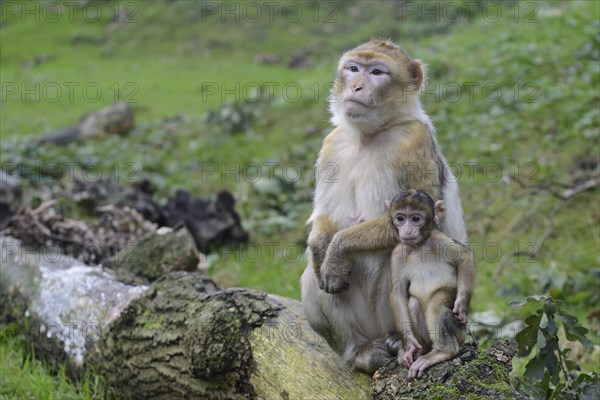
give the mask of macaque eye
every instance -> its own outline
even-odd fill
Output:
[[[350,66],[349,70],[352,72],[357,72],[359,71],[357,66],[351,65],[353,66]]]
[[[396,221],[400,223],[404,223],[406,219],[405,216],[401,215],[397,215],[396,217]]]
[[[384,72],[380,69],[377,68],[375,69],[371,72],[373,75],[379,76],[377,75],[382,75],[383,73]]]
[[[412,217],[412,222],[416,223],[420,223],[422,219],[420,216],[415,215],[415,216]]]

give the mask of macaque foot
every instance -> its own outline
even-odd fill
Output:
[[[433,365],[430,361],[423,357],[422,357],[413,362],[408,371],[407,376],[409,380],[413,380],[421,377],[426,369]]]
[[[320,288],[326,292],[332,294],[340,293],[349,289],[349,283],[345,281],[343,277],[337,275],[327,274],[322,271],[321,274],[321,279],[319,283]]]
[[[418,358],[410,367],[407,374],[408,379],[411,380],[416,379],[421,377],[426,369],[432,366],[447,360],[451,359],[456,353],[450,352],[442,351],[434,349],[429,353],[424,356]]]
[[[392,354],[400,354],[402,350],[402,341],[398,335],[394,332],[389,332],[384,339],[389,352]]]
[[[383,365],[390,360],[394,359],[396,351],[391,351],[389,346],[390,334],[383,337],[375,339],[361,345],[354,359],[354,366],[355,368],[372,374]]]

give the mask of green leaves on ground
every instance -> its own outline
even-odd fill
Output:
[[[568,358],[570,348],[560,347],[563,341],[559,336],[559,324],[563,327],[566,339],[570,341],[578,341],[586,348],[591,348],[592,344],[586,336],[588,329],[579,324],[578,319],[566,311],[564,307],[564,302],[546,295],[534,295],[526,298],[522,301],[510,302],[511,306],[520,308],[529,303],[537,303],[542,305],[532,314],[527,316],[524,321],[525,326],[516,336],[519,357],[526,357],[530,356],[534,348],[538,350],[526,365],[522,384],[523,390],[536,399],[593,399],[592,394],[597,394],[600,389],[600,376],[597,372],[587,373],[580,372],[580,367],[576,362]]]

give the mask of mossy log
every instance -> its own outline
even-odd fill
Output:
[[[87,266],[69,256],[49,252],[43,253],[21,248],[19,240],[0,236],[3,255],[0,264],[0,298],[2,322],[15,321],[33,344],[37,354],[56,367],[66,363],[68,372],[77,378],[89,366],[104,377],[120,398],[153,399],[365,399],[370,397],[370,376],[351,371],[341,364],[338,357],[310,328],[303,317],[300,302],[247,289],[221,289],[208,277],[199,273],[175,272],[164,275],[149,286],[124,284],[109,268]]]
[[[117,279],[111,269],[87,266],[67,256],[23,250],[15,239],[0,236],[2,255],[0,266],[0,314],[2,322],[15,321],[34,345],[37,354],[56,366],[66,364],[68,372],[77,378],[88,366],[103,376],[120,398],[150,399],[320,399],[465,398],[465,393],[488,395],[499,392],[505,398],[520,398],[508,385],[511,351],[501,353],[469,351],[459,358],[431,368],[419,382],[406,382],[404,370],[392,361],[377,372],[373,381],[370,376],[349,370],[321,339],[308,327],[299,302],[248,289],[221,289],[204,274],[189,272],[170,272],[148,285],[129,285]]]
[[[57,132],[44,137],[40,141],[40,143],[45,143],[66,144],[76,140],[81,140],[102,137],[111,134],[116,134],[123,135],[133,128],[134,124],[134,117],[132,108],[126,103],[117,103],[83,116],[77,125],[65,128]]]
[[[516,353],[516,343],[512,340],[507,339],[494,342],[490,348],[484,351],[479,351],[472,345],[467,345],[460,355],[450,361],[436,365],[428,369],[420,380],[409,381],[406,374],[407,370],[394,362],[389,362],[377,371],[373,378],[373,400],[436,400],[459,399],[500,400],[513,400],[526,399],[527,397],[517,393],[510,384],[509,373],[512,368],[512,358]]]
[[[181,271],[187,271],[191,272],[201,268],[202,255],[197,251],[194,239],[187,229],[183,226],[175,230],[168,228],[147,234],[135,242],[131,243],[102,264],[112,269],[122,281],[129,283],[148,284],[168,272]]]

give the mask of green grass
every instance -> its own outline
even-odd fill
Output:
[[[64,367],[51,374],[47,365],[41,361],[37,360],[33,349],[26,341],[23,335],[19,335],[17,326],[13,324],[2,324],[0,335],[0,399],[11,399],[76,400],[95,400],[105,398],[106,391],[101,378],[89,372],[79,381],[75,384],[67,377]]]
[[[176,2],[167,8],[161,1],[137,2],[134,14],[119,28],[111,32],[109,20],[114,13],[113,6],[104,5],[99,22],[91,22],[85,18],[83,9],[76,9],[73,19],[67,16],[41,17],[17,14],[8,14],[6,26],[2,30],[3,49],[1,54],[4,112],[17,118],[3,118],[1,128],[5,135],[39,135],[59,128],[78,119],[82,114],[92,111],[117,99],[139,106],[138,115],[141,119],[154,120],[175,115],[201,115],[224,102],[251,97],[250,90],[256,83],[276,82],[281,86],[286,83],[315,83],[316,79],[331,74],[322,67],[299,80],[298,72],[281,66],[260,66],[253,61],[255,46],[230,48],[233,42],[244,38],[245,32],[230,24],[222,28],[218,19],[205,22],[193,19],[181,22],[182,14],[202,7],[189,1]],[[48,61],[34,67],[23,67],[23,63],[39,55],[49,55]],[[202,95],[202,89],[217,88],[218,92]],[[230,35],[217,34],[224,29],[228,31]],[[165,14],[165,10],[173,10],[171,17]],[[281,95],[282,86],[274,90]],[[36,6],[29,6],[29,10],[36,10]],[[27,114],[29,118],[18,118]],[[250,31],[263,31],[259,28]]]
[[[520,317],[507,301],[546,291],[566,301],[570,311],[583,320],[598,306],[600,214],[598,189],[588,191],[564,202],[543,191],[526,189],[515,182],[515,175],[533,185],[549,181],[571,184],[577,180],[580,160],[599,160],[599,6],[593,1],[524,2],[517,6],[506,3],[501,20],[492,24],[479,10],[455,23],[442,19],[424,22],[417,16],[402,16],[398,5],[371,2],[321,3],[316,24],[314,3],[302,2],[303,17],[293,24],[277,13],[272,23],[265,17],[254,23],[203,15],[200,3],[185,1],[139,1],[127,24],[111,24],[114,3],[104,3],[100,22],[88,22],[76,11],[74,22],[62,17],[56,24],[8,14],[0,29],[2,98],[0,125],[2,140],[0,155],[3,166],[25,165],[33,171],[51,162],[100,166],[106,175],[118,170],[120,180],[149,178],[163,200],[180,186],[205,197],[225,188],[235,193],[244,226],[252,233],[249,247],[223,250],[209,256],[210,274],[220,285],[250,287],[299,299],[299,277],[306,263],[303,257],[313,178],[311,169],[322,139],[321,133],[330,129],[325,98],[340,53],[373,36],[391,37],[429,66],[429,86],[422,99],[437,128],[440,145],[459,177],[467,225],[479,267],[473,311],[494,310],[508,320]],[[81,115],[112,103],[115,95],[135,107],[136,127],[127,137],[112,137],[81,144],[39,148],[28,141],[75,123]],[[256,115],[248,131],[230,135],[222,125],[205,123],[205,114],[237,99]],[[102,89],[102,98],[86,100],[76,87],[72,101],[65,91],[56,102],[30,95],[6,93],[12,86],[32,88],[37,81],[43,89],[75,81],[79,88],[92,82]],[[227,172],[259,164],[265,178],[267,162],[299,166],[303,175],[293,182],[277,181],[253,183],[251,177]],[[540,239],[548,229],[548,216],[554,229],[534,258],[510,257],[498,279],[492,278],[499,262],[513,250],[523,250]],[[259,85],[270,87],[276,82],[274,100],[254,106],[246,101],[252,92],[241,90]],[[308,50],[309,68],[287,68],[286,63],[293,51]],[[254,61],[258,54],[276,54],[284,60],[278,65],[261,65]],[[286,84],[300,85],[302,95],[294,102],[282,92]],[[41,54],[49,55],[48,60],[32,67],[25,64]],[[599,370],[597,360],[583,359],[584,368]],[[465,82],[478,83],[470,100]],[[333,22],[323,23],[323,18],[333,11]],[[455,101],[453,97],[459,88],[463,94]],[[17,351],[7,357],[22,359]],[[497,88],[486,94],[483,87]]]

